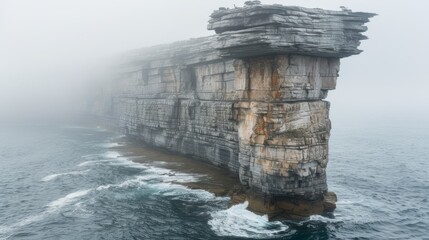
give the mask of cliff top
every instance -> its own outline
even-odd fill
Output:
[[[343,6],[341,11],[325,10],[317,8],[308,8],[293,6],[284,6],[279,4],[269,5],[261,5],[259,1],[248,1],[245,6],[233,9],[221,8],[213,12],[207,28],[218,33],[219,49],[223,56],[242,57],[275,54],[296,54],[331,57],[345,57],[361,53],[358,48],[360,41],[367,38],[362,33],[368,29],[364,24],[377,14],[358,12],[353,12]]]
[[[208,30],[214,30],[218,35],[198,38],[136,50],[125,54],[125,65],[154,67],[171,66],[179,64],[186,65],[216,60],[222,58],[241,58],[268,55],[292,54],[342,58],[363,52],[357,48],[362,40],[367,38],[362,34],[368,29],[364,24],[377,14],[358,12],[353,12],[343,7],[341,11],[326,10],[315,8],[308,8],[293,6],[284,6],[279,4],[269,5],[263,5],[258,1],[247,1],[244,7],[237,7],[233,9],[220,8],[211,14],[208,26]]]

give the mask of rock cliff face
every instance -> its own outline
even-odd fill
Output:
[[[329,103],[323,100],[329,90],[335,89],[339,68],[340,58],[360,53],[357,48],[366,28],[363,24],[375,14],[352,12],[348,10],[334,11],[277,5],[261,5],[254,1],[242,8],[230,9],[223,8],[213,13],[207,29],[216,31],[217,35],[132,51],[122,56],[114,77],[100,88],[100,93],[91,104],[93,112],[108,118],[125,133],[151,144],[207,161],[238,174],[242,184],[249,189],[248,199],[257,199],[249,206],[259,212],[274,212],[285,211],[291,214],[300,214],[293,209],[304,208],[307,215],[333,209],[335,197],[327,197],[326,170],[328,159],[328,142],[331,125],[329,118]],[[322,202],[330,198],[331,204]],[[308,210],[312,205],[318,207]]]

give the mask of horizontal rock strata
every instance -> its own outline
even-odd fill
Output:
[[[308,55],[331,57],[344,57],[361,53],[357,48],[360,44],[360,40],[367,39],[362,33],[366,31],[367,27],[363,25],[376,14],[349,11],[345,8],[341,11],[331,11],[320,9],[312,9],[293,6],[271,5],[254,5],[250,7],[231,9],[221,9],[213,13],[207,29],[216,31],[219,35],[220,49],[223,56],[243,57],[273,54],[292,53]]]
[[[366,29],[363,25],[373,14],[355,13],[348,10],[332,11],[275,5],[255,5],[234,9],[221,9],[213,13],[208,28],[216,31],[218,35],[194,39],[128,52],[120,58],[110,78],[97,87],[98,94],[88,101],[90,111],[111,121],[125,133],[148,143],[175,151],[219,166],[239,175],[241,183],[251,192],[248,199],[261,198],[261,205],[253,201],[250,206],[265,213],[273,209],[294,214],[292,209],[306,209],[303,215],[333,209],[332,201],[325,203],[320,202],[327,196],[326,169],[328,161],[328,142],[331,125],[329,119],[329,103],[323,100],[329,90],[335,89],[339,68],[339,58],[360,53],[357,47]],[[284,199],[305,201],[294,205]],[[311,206],[319,206],[310,211]]]

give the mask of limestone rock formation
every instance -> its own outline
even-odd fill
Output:
[[[118,61],[114,74],[99,87],[99,94],[89,105],[90,110],[119,128],[125,133],[143,141],[206,161],[239,174],[241,183],[248,189],[248,199],[256,199],[249,204],[252,209],[261,212],[284,212],[288,214],[301,216],[333,210],[335,206],[335,195],[327,193],[326,172],[328,161],[328,143],[331,126],[329,118],[329,103],[323,100],[329,90],[335,89],[339,68],[340,58],[360,53],[357,48],[366,28],[363,24],[375,14],[353,12],[349,10],[333,11],[276,5],[260,5],[259,1],[249,1],[245,7],[233,9],[223,8],[213,13],[208,28],[217,31],[217,35],[132,51],[124,54]]]
[[[213,13],[207,29],[216,31],[219,35],[220,49],[223,56],[243,57],[276,54],[295,54],[330,57],[344,57],[361,53],[357,48],[362,40],[367,38],[361,33],[366,31],[367,27],[363,25],[375,14],[358,12],[353,12],[344,8],[340,11],[332,11],[291,6],[273,5],[261,5],[256,1],[249,1],[246,7],[234,9],[221,9]]]

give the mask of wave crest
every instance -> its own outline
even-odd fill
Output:
[[[90,170],[85,170],[83,171],[76,171],[61,173],[48,175],[41,179],[41,181],[48,182],[46,181],[50,181],[56,178],[61,176],[72,175],[81,175],[85,174]]]
[[[235,205],[226,210],[219,211],[211,213],[212,218],[208,223],[213,231],[219,236],[223,236],[264,239],[263,238],[281,237],[288,234],[289,227],[277,221],[269,222],[267,215],[260,216],[248,210],[247,211],[248,203],[247,201],[244,203]]]
[[[55,210],[62,207],[72,203],[77,200],[77,199],[86,195],[92,190],[90,189],[86,189],[84,190],[80,190],[69,194],[64,197],[58,199],[51,202],[46,206],[48,206],[50,211]]]

